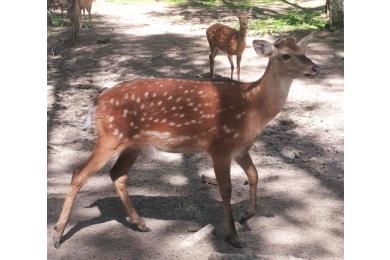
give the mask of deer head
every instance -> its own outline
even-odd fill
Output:
[[[239,18],[240,28],[244,28],[247,29],[248,23],[252,10],[252,8],[249,9],[249,10],[238,13],[236,13],[236,16]]]
[[[305,49],[313,35],[314,34],[310,34],[297,42],[294,37],[289,37],[276,40],[273,44],[267,41],[263,40],[254,40],[253,45],[256,52],[259,55],[268,57],[270,59],[269,63],[277,66],[279,75],[289,76],[292,79],[304,76],[307,77],[313,77],[317,75],[320,67],[305,55]]]

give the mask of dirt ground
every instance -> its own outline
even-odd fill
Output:
[[[141,156],[129,173],[128,190],[132,200],[152,232],[142,233],[132,230],[125,219],[126,215],[107,172],[114,161],[90,178],[78,196],[60,248],[56,250],[52,244],[52,231],[70,184],[72,169],[86,159],[94,143],[95,134],[94,129],[81,130],[79,125],[89,105],[100,90],[112,86],[120,81],[143,77],[204,78],[208,72],[208,46],[204,30],[218,19],[215,13],[197,9],[169,7],[160,2],[152,5],[116,5],[98,1],[93,6],[93,28],[81,30],[80,41],[75,47],[71,46],[70,28],[53,28],[49,30],[47,67],[48,79],[48,194],[48,259],[207,259],[212,252],[231,254],[249,254],[264,259],[343,259],[343,181],[344,177],[343,118],[343,32],[326,32],[317,37],[308,48],[307,55],[321,66],[321,73],[316,79],[294,80],[286,106],[255,142],[250,153],[259,172],[258,197],[258,212],[248,223],[249,228],[238,227],[239,236],[249,247],[242,249],[234,248],[222,241],[218,231],[188,249],[178,249],[178,244],[190,234],[189,228],[200,228],[208,224],[220,225],[222,210],[221,200],[216,186],[201,183],[200,175],[213,176],[211,161],[204,154],[171,154],[150,149]],[[242,63],[241,80],[248,81],[259,79],[268,60],[257,56],[250,45],[253,38],[260,38],[250,31]],[[236,220],[247,207],[249,195],[245,175],[235,163],[232,168],[233,193],[232,197],[233,213]],[[227,56],[219,55],[216,59],[216,74],[229,77],[230,71]],[[226,23],[234,20],[227,10],[219,10],[219,16],[226,18]],[[53,56],[51,50],[63,36],[65,43]],[[96,44],[97,39],[110,38],[107,44]]]

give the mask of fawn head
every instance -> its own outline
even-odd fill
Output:
[[[255,50],[258,55],[263,56],[269,57],[271,63],[277,66],[281,75],[285,75],[291,78],[296,78],[304,76],[307,77],[314,77],[318,74],[319,70],[319,66],[310,59],[305,55],[305,51],[306,47],[313,36],[313,32],[303,38],[297,42],[294,37],[289,37],[283,38],[276,40],[273,44],[267,41],[263,40],[254,40],[253,45]]]
[[[239,19],[240,26],[241,28],[245,28],[245,30],[248,26],[248,22],[252,11],[252,8],[249,9],[249,10],[238,13],[236,13],[236,15]]]

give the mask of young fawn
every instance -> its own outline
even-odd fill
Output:
[[[225,25],[219,23],[211,25],[206,31],[207,38],[210,48],[210,53],[209,57],[210,61],[210,77],[213,78],[214,76],[214,60],[219,50],[227,53],[229,61],[231,65],[231,79],[233,79],[234,64],[231,56],[236,55],[237,59],[237,77],[240,82],[240,68],[241,58],[246,46],[246,34],[248,22],[252,9],[252,7],[249,11],[238,14],[239,21],[240,25],[240,29],[238,31]]]
[[[134,227],[143,232],[150,230],[134,208],[126,188],[127,174],[142,149],[151,145],[161,150],[175,152],[206,152],[211,156],[217,182],[223,202],[224,212],[224,227],[227,241],[237,247],[244,247],[243,243],[239,241],[235,227],[230,204],[232,189],[230,175],[231,160],[235,160],[247,175],[249,183],[249,207],[240,220],[242,224],[256,213],[256,192],[258,175],[248,151],[256,136],[263,131],[267,123],[279,113],[285,103],[293,79],[300,77],[314,77],[318,72],[318,66],[305,56],[304,51],[305,39],[297,43],[294,38],[282,38],[272,44],[263,40],[254,40],[253,45],[258,55],[264,55],[270,59],[262,78],[252,83],[199,81],[176,79],[140,79],[121,83],[103,92],[96,100],[90,114],[95,114],[96,129],[98,137],[91,156],[80,169],[74,171],[71,182],[71,190],[67,195],[58,221],[54,229],[54,246],[58,248],[72,208],[76,195],[90,176],[104,166],[109,159],[119,153],[118,158],[110,173],[114,186]]]

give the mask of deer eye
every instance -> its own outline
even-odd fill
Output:
[[[284,54],[280,57],[282,57],[282,59],[286,61],[287,60],[291,58],[291,56],[287,54]]]

